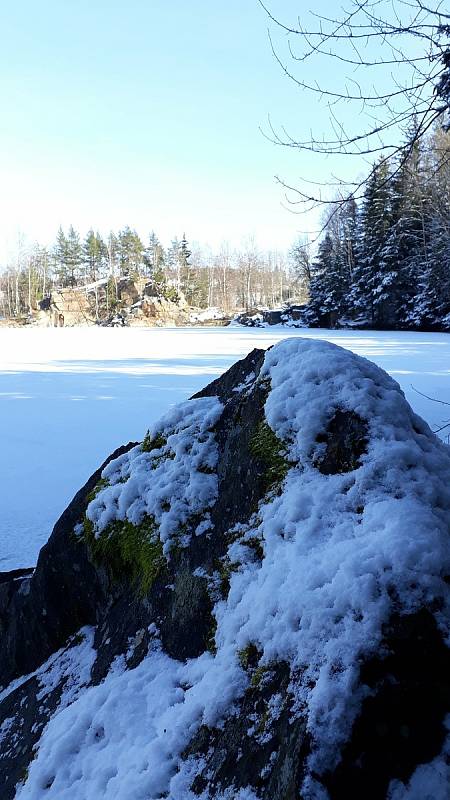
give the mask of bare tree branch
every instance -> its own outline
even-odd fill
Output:
[[[304,24],[299,18],[296,25],[287,25],[275,16],[266,0],[258,0],[272,25],[287,35],[287,56],[293,67],[283,58],[270,30],[268,34],[271,52],[282,73],[301,90],[325,101],[329,117],[329,131],[321,134],[310,132],[309,138],[292,136],[283,125],[276,129],[269,117],[267,139],[278,145],[324,156],[335,155],[366,157],[381,155],[382,161],[397,156],[404,163],[405,153],[401,138],[414,120],[414,136],[411,147],[448,112],[450,89],[450,14],[444,12],[442,0],[431,5],[420,0],[350,0],[350,8],[335,16],[326,16],[311,10],[312,25]],[[352,68],[354,74],[343,77],[340,86],[325,85],[308,79],[306,69],[309,63],[314,64],[318,59],[341,63]],[[293,198],[285,201],[295,207],[302,204],[308,209],[315,204],[334,204],[336,200],[329,200],[322,192],[314,193],[301,187],[295,187],[278,178],[279,182]],[[363,118],[366,123],[358,129],[348,132],[338,109],[343,106],[355,108],[354,118]],[[351,196],[356,200],[360,197],[366,182],[373,175],[373,169],[363,182],[342,181],[334,175],[330,186],[352,186]],[[371,81],[371,69],[379,75],[383,67],[391,87],[378,90],[379,78]],[[310,185],[325,186],[319,182],[303,181]],[[394,75],[391,70],[394,66],[398,72]]]

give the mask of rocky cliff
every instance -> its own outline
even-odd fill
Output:
[[[172,286],[158,287],[146,278],[123,278],[116,280],[104,278],[93,283],[76,287],[54,290],[39,303],[39,311],[34,319],[39,325],[49,327],[68,327],[97,324],[117,326],[158,327],[185,325],[189,323],[189,309],[182,293],[177,293]]]
[[[410,408],[397,384],[375,365],[329,343],[297,338],[251,354],[192,399],[174,408],[138,443],[117,450],[79,492],[56,525],[33,574],[0,574],[0,797],[97,800],[196,800],[283,800],[448,798],[450,781],[450,662],[449,637],[450,525],[450,454]]]

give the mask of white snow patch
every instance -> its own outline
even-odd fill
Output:
[[[38,700],[42,700],[64,680],[64,688],[59,704],[60,709],[74,702],[81,689],[89,683],[92,667],[95,660],[96,652],[93,646],[94,636],[94,627],[83,627],[77,635],[77,643],[61,650],[36,671],[40,688],[36,696]]]
[[[0,703],[14,691],[33,677],[37,677],[40,685],[40,691],[37,699],[41,699],[56,687],[61,677],[67,678],[66,686],[67,692],[67,702],[71,701],[70,693],[75,685],[85,685],[89,680],[91,667],[95,659],[95,651],[93,647],[94,629],[89,626],[85,626],[69,640],[69,644],[51,655],[40,667],[33,672],[15,679],[0,690]]]
[[[220,308],[216,307],[208,307],[202,311],[190,313],[190,321],[196,323],[200,322],[204,322],[216,320],[223,320],[225,316],[224,312]]]
[[[233,388],[233,392],[238,393],[242,393],[246,391],[251,385],[254,381],[256,376],[254,372],[252,371],[245,377],[244,381],[239,384]]]
[[[212,506],[216,500],[218,483],[215,471],[218,455],[213,429],[224,408],[216,397],[207,397],[185,402],[172,409],[149,432],[152,439],[157,436],[163,437],[164,444],[158,448],[144,453],[140,444],[109,463],[101,475],[109,484],[98,493],[88,506],[86,515],[93,522],[96,535],[100,533],[114,520],[127,520],[137,526],[145,515],[152,515],[157,524],[166,555],[170,550],[172,538],[191,517]],[[197,526],[196,535],[204,534],[210,527],[209,518]],[[181,543],[186,547],[190,540],[184,537]]]

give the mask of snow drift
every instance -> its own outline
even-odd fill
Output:
[[[5,576],[0,586],[2,649],[0,656],[0,773],[4,798],[98,800],[226,798],[273,800],[341,798],[448,798],[450,738],[449,582],[450,578],[450,453],[409,406],[396,382],[372,363],[330,343],[296,338],[265,351],[255,350],[197,396],[174,409],[149,431],[142,444],[124,447],[80,491],[57,525],[31,579]]]

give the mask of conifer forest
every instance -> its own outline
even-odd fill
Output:
[[[0,274],[0,310],[5,318],[20,318],[36,309],[40,301],[57,288],[88,286],[100,281],[106,285],[109,310],[113,309],[117,298],[117,281],[124,277],[146,277],[160,295],[175,302],[181,293],[192,308],[220,307],[226,315],[241,310],[278,307],[283,304],[298,303],[304,307],[303,320],[307,326],[332,327],[355,326],[380,329],[448,330],[450,326],[450,134],[439,123],[426,139],[414,136],[394,158],[381,158],[373,166],[359,199],[341,194],[325,209],[321,235],[315,242],[299,236],[288,252],[261,251],[251,236],[239,251],[225,242],[217,251],[190,244],[185,234],[164,246],[152,230],[145,241],[130,225],[104,236],[91,228],[83,238],[73,226],[58,231],[51,247],[18,243],[16,255]]]

